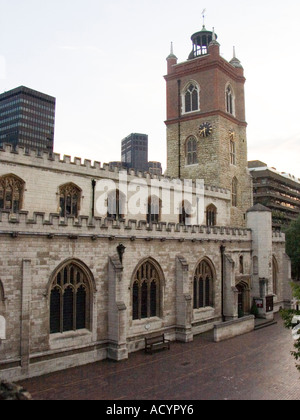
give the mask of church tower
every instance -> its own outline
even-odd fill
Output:
[[[186,62],[179,63],[173,52],[173,45],[170,54],[167,58],[168,68],[168,73],[165,77],[167,84],[167,175],[171,177],[178,177],[182,179],[203,179],[205,184],[231,190],[231,225],[236,226],[245,226],[246,211],[252,206],[252,186],[251,177],[248,170],[247,148],[244,87],[245,83],[244,70],[234,51],[234,58],[229,62],[220,56],[220,46],[214,31],[208,31],[203,24],[203,29],[192,36],[193,49]]]

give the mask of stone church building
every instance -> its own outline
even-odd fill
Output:
[[[109,358],[118,361],[143,348],[145,337],[163,333],[171,340],[190,342],[195,335],[215,328],[217,340],[252,330],[255,322],[249,312],[255,300],[261,317],[270,318],[281,307],[289,305],[290,262],[285,252],[284,234],[272,232],[271,212],[266,208],[252,203],[252,180],[247,167],[247,147],[244,88],[245,81],[243,68],[236,56],[229,62],[221,57],[216,34],[204,28],[192,36],[193,49],[187,61],[179,63],[172,50],[167,59],[167,171],[164,177],[141,173],[111,171],[108,166],[96,162],[19,148],[3,145],[0,153],[0,378],[16,380]]]

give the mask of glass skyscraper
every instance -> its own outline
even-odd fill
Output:
[[[34,149],[42,151],[53,152],[54,144],[55,111],[56,99],[50,96],[22,86],[4,93],[0,95],[0,145],[7,143],[11,144],[15,147],[20,146],[26,149]]]

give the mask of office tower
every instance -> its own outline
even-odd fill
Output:
[[[19,146],[29,149],[36,149],[42,151],[53,152],[54,142],[55,111],[56,99],[50,96],[22,86],[0,95],[0,145],[7,143],[11,143],[14,147]]]
[[[122,162],[126,164],[127,167],[134,169],[137,171],[148,172],[148,135],[144,134],[133,133],[122,140]]]

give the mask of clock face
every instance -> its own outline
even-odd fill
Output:
[[[207,137],[211,135],[213,130],[212,126],[209,122],[205,122],[201,124],[199,129],[199,133],[201,137]]]

